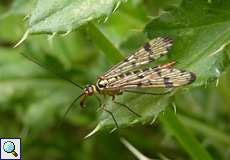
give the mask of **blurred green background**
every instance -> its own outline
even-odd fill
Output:
[[[36,2],[28,3],[22,0],[5,0],[0,2],[0,57],[0,137],[21,137],[23,160],[59,160],[66,159],[70,160],[119,159],[131,160],[145,158],[138,158],[121,143],[120,138],[124,137],[144,155],[151,158],[160,159],[196,159],[190,156],[194,146],[190,145],[187,149],[181,140],[175,137],[164,118],[163,112],[161,118],[156,120],[154,124],[144,123],[138,123],[133,125],[129,122],[117,131],[109,133],[111,128],[100,131],[88,139],[83,138],[94,129],[100,120],[100,114],[101,110],[97,110],[98,106],[97,101],[93,98],[88,98],[85,109],[80,109],[79,104],[64,118],[64,113],[75,97],[81,93],[80,89],[31,62],[20,54],[21,51],[34,58],[52,70],[57,70],[58,74],[74,81],[83,86],[89,83],[95,83],[97,77],[107,70],[113,63],[95,43],[96,39],[90,33],[90,27],[86,24],[65,36],[58,35],[52,38],[51,35],[41,34],[29,36],[20,47],[12,48],[20,39],[27,28],[25,16],[29,14],[31,8]],[[207,84],[179,91],[171,97],[173,103],[176,107],[176,117],[189,133],[196,137],[199,143],[213,159],[221,159],[226,160],[230,159],[230,70],[226,67],[218,78],[218,86],[216,80],[207,82]],[[162,14],[164,8],[171,6],[181,6],[182,0],[166,0],[161,2],[153,0],[130,0],[124,3],[104,22],[105,17],[95,20],[102,33],[125,55],[132,52],[146,42],[148,38],[143,31],[147,24]],[[229,47],[224,51],[229,54]]]

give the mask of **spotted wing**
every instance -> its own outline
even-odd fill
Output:
[[[113,81],[106,86],[105,89],[110,90],[125,90],[137,88],[153,88],[157,87],[164,88],[169,88],[176,87],[192,83],[196,78],[195,74],[191,72],[186,71],[174,68],[171,66],[176,63],[175,62],[171,62],[164,65],[160,65],[156,67],[147,68],[143,70],[137,70],[130,72],[125,73],[117,77],[117,80]],[[110,81],[110,79],[107,80]]]
[[[141,48],[135,52],[136,53],[130,55],[118,64],[114,66],[105,73],[104,75],[100,76],[102,80],[103,79],[107,79],[118,76],[120,74],[127,72],[136,68],[141,65],[143,65],[151,62],[167,54],[168,53],[168,49],[172,46],[172,39],[168,37],[158,37],[146,43],[143,48]]]

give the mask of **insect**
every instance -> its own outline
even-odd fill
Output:
[[[173,41],[170,37],[158,37],[148,42],[141,48],[134,53],[128,56],[122,61],[97,78],[96,84],[88,84],[84,88],[70,80],[67,80],[82,89],[83,93],[74,100],[70,106],[67,112],[70,110],[75,102],[80,99],[80,105],[82,108],[87,97],[94,95],[97,93],[101,95],[108,96],[112,96],[112,98],[115,103],[127,108],[127,109],[135,114],[135,115],[140,116],[124,104],[115,101],[115,96],[120,95],[124,92],[130,92],[144,94],[152,94],[150,93],[138,92],[137,89],[154,88],[172,88],[189,84],[195,81],[196,77],[194,73],[188,71],[177,69],[173,67],[176,63],[175,61],[160,65],[152,67],[148,67],[143,69],[140,69],[142,66],[150,63],[167,54],[169,49],[172,45]],[[102,107],[104,111],[108,112],[112,117],[117,127],[119,127],[111,111],[108,110],[104,107]],[[32,58],[25,56],[41,66],[43,66]],[[100,97],[96,96],[99,101],[101,102]]]

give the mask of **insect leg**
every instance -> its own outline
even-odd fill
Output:
[[[106,109],[104,105],[102,108],[105,112],[106,112],[111,115],[112,118],[115,123],[117,130],[119,128],[118,124],[112,112]]]
[[[102,105],[102,101],[96,94],[95,96],[98,101],[99,103],[100,108]]]
[[[138,117],[141,117],[141,115],[140,115],[131,109],[126,105],[116,101],[113,101],[114,103],[124,107],[127,108],[127,109]]]

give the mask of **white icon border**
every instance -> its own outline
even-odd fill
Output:
[[[20,158],[12,159],[4,159],[6,158],[2,159],[2,152],[1,151],[3,150],[0,150],[0,160],[22,160],[22,156],[21,152],[22,154],[22,149],[21,138],[0,138],[0,148],[2,145],[2,140],[10,140],[8,141],[13,140],[19,140],[20,145],[19,146],[19,152],[21,153],[18,153],[19,157]]]

